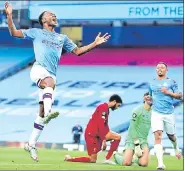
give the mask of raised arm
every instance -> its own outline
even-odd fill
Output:
[[[110,37],[111,36],[107,33],[101,37],[100,38],[101,33],[99,33],[95,39],[95,41],[90,44],[86,46],[80,47],[81,48],[77,47],[72,51],[75,55],[79,56],[84,54],[90,51],[99,45],[104,43],[107,42]]]
[[[12,15],[12,7],[7,1],[5,4],[5,10],[7,17],[9,31],[11,35],[12,36],[16,37],[23,38],[23,35],[21,30],[17,30],[13,22]]]

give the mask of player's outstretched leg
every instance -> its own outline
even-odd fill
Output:
[[[178,146],[177,138],[174,133],[172,136],[171,134],[167,134],[167,135],[171,142],[175,151],[175,156],[176,154],[177,159],[181,159],[182,155],[182,154]]]
[[[30,154],[32,158],[34,161],[38,161],[38,157],[36,151],[36,147],[35,149],[36,143],[37,141],[40,136],[42,131],[43,131],[44,127],[44,122],[42,117],[38,116],[37,117],[34,123],[34,127],[31,135],[29,141],[29,143],[25,145],[24,149],[29,152],[30,152]]]
[[[71,162],[76,162],[91,163],[95,163],[97,159],[97,154],[92,154],[91,156],[77,157],[72,157],[68,155],[65,156],[64,161]]]
[[[29,152],[30,152],[30,154],[31,158],[35,161],[38,161],[38,157],[36,151],[36,144],[44,128],[44,118],[43,120],[44,114],[44,107],[42,103],[40,101],[40,108],[39,117],[38,115],[34,123],[34,127],[29,140],[29,143],[25,145],[24,149]]]
[[[113,162],[109,159],[112,157],[114,151],[116,151],[119,145],[121,138],[122,137],[118,134],[114,132],[111,131],[107,133],[106,138],[107,141],[111,140],[111,145],[109,150],[106,156],[106,161],[105,159],[104,163],[109,164],[117,164]]]
[[[27,143],[27,145],[26,143],[24,147],[25,151],[29,152],[31,157],[34,161],[38,162],[37,149],[36,148],[31,146]]]
[[[157,170],[165,170],[166,166],[164,165],[163,158],[163,146],[161,145],[162,131],[157,131],[155,132],[154,133],[155,139],[155,143],[154,148],[158,162],[158,165]]]

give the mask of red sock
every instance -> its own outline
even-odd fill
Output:
[[[119,145],[120,141],[121,140],[113,140],[115,141],[111,142],[111,145],[107,155],[106,156],[107,161],[109,159],[110,159],[114,151],[116,151]]]
[[[67,161],[74,162],[81,162],[90,163],[91,162],[89,157],[73,157],[75,158],[67,159]]]

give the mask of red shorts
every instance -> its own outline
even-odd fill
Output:
[[[92,136],[87,133],[85,133],[86,148],[87,148],[88,155],[96,154],[100,151],[101,151],[102,144],[102,140],[99,138]]]

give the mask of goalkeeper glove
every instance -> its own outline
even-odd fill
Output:
[[[143,152],[143,150],[141,148],[139,140],[135,140],[137,141],[134,141],[135,149],[135,153],[138,157],[138,158],[142,156]]]

